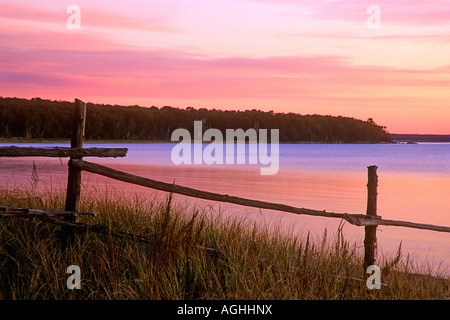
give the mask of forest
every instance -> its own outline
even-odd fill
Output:
[[[205,129],[216,128],[225,133],[225,129],[279,129],[280,142],[318,142],[341,143],[364,142],[392,142],[384,126],[377,125],[371,118],[365,121],[347,117],[323,115],[303,115],[295,113],[276,113],[272,111],[262,111],[254,109],[242,111],[235,111],[188,107],[183,109],[166,106],[160,108],[156,107],[125,106],[87,103],[86,140],[135,140],[170,141],[172,131],[179,128],[185,128],[192,133],[194,121],[201,120]],[[71,124],[74,111],[74,103],[65,101],[55,101],[38,98],[29,99],[0,97],[0,138],[45,139],[70,139],[72,129]]]
[[[442,142],[440,143],[450,142],[450,135],[446,135],[424,134],[390,134],[391,137],[393,141],[398,142]]]

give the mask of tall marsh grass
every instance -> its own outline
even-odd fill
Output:
[[[164,200],[141,198],[97,196],[93,193],[82,197],[81,210],[98,212],[98,217],[82,217],[80,221],[91,224],[104,223],[110,227],[110,234],[85,233],[78,234],[72,246],[65,251],[61,250],[60,227],[35,219],[0,219],[0,299],[231,299],[449,299],[450,280],[421,272],[408,256],[406,260],[401,256],[400,248],[397,256],[384,258],[380,261],[382,286],[380,290],[368,290],[362,265],[363,259],[358,245],[346,242],[341,228],[335,232],[324,232],[322,238],[315,239],[311,236],[302,237],[252,223],[243,218],[212,214],[209,207],[189,208],[173,200],[171,196]],[[36,197],[33,192],[0,189],[0,206],[64,209],[64,193],[48,192]],[[65,271],[69,265],[78,265],[81,270],[81,290],[69,290],[65,284],[69,275]],[[131,234],[146,236],[146,242],[140,241]],[[113,235],[120,232],[131,235],[120,238]]]

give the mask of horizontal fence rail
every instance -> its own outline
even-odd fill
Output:
[[[117,170],[97,164],[81,160],[73,160],[72,165],[82,170],[107,177],[117,180],[154,189],[183,195],[198,198],[215,201],[231,203],[245,206],[292,213],[301,215],[305,215],[344,219],[353,225],[360,226],[374,226],[379,225],[405,227],[444,232],[450,232],[450,227],[438,226],[403,221],[399,221],[382,219],[381,216],[368,216],[364,214],[357,214],[339,213],[308,209],[295,207],[283,204],[274,203],[231,196],[227,194],[221,194],[204,191],[169,183],[159,181],[135,175]]]
[[[24,208],[13,208],[6,206],[0,206],[0,217],[6,218],[9,217],[22,217],[31,218],[43,216],[53,216],[57,217],[64,216],[80,215],[89,216],[97,216],[97,213],[91,212],[76,212],[59,210],[47,209],[43,210]]]
[[[155,180],[120,171],[97,164],[81,160],[73,160],[71,164],[81,170],[108,177],[117,180],[154,189],[183,195],[196,198],[221,202],[225,202],[245,206],[287,212],[302,215],[308,215],[344,219],[348,221],[352,224],[361,225],[373,225],[376,218],[368,217],[365,215],[352,215],[344,213],[338,213],[316,210],[295,207],[283,204],[274,203],[237,197],[226,194],[221,194],[205,191],[170,183]]]
[[[12,146],[8,147],[0,147],[0,157],[70,157],[125,157],[128,151],[128,148],[80,148],[58,147],[46,148],[24,147],[19,147]]]

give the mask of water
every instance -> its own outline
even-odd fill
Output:
[[[159,180],[214,192],[314,209],[350,213],[365,213],[366,201],[367,166],[377,165],[379,178],[378,195],[378,214],[386,219],[401,220],[446,226],[450,226],[450,203],[447,198],[450,193],[450,144],[443,143],[403,144],[280,144],[280,166],[277,175],[260,176],[260,165],[173,165],[169,156],[175,143],[86,143],[84,147],[106,147],[129,148],[127,157],[114,159],[89,158],[85,160],[109,166],[116,169]],[[377,231],[378,245],[378,255],[393,255],[401,241],[403,254],[412,254],[420,262],[442,263],[441,269],[450,268],[450,234],[437,232],[397,227],[379,226]],[[34,161],[40,178],[35,187],[47,189],[65,188],[67,176],[67,159],[33,158],[0,158],[0,188],[32,184],[30,177]],[[320,237],[325,229],[330,233],[335,233],[341,221],[337,219],[304,216],[216,203],[206,202],[218,211],[242,215],[253,221],[262,221],[277,224],[286,229],[302,235],[309,231],[314,236]],[[83,172],[83,191],[99,191],[115,189],[121,194],[148,196],[161,193]],[[346,237],[362,244],[364,229],[346,224],[343,230]],[[64,143],[21,143],[13,145],[39,147],[70,146]],[[204,201],[196,200],[196,204],[204,205]],[[177,196],[178,201],[184,201],[185,197]],[[0,147],[12,145],[3,142]]]

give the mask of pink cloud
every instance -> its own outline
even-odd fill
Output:
[[[394,1],[390,0],[365,1],[357,0],[330,1],[320,0],[247,0],[252,2],[276,5],[283,4],[287,4],[304,8],[308,8],[308,12],[310,12],[313,19],[353,21],[360,21],[364,23],[369,15],[366,9],[371,5],[377,5],[381,10],[381,14],[384,21],[394,24],[398,23],[419,24],[440,24],[449,22],[450,10],[450,6],[448,0],[432,0],[428,1],[418,0],[398,0]]]
[[[56,23],[61,21],[61,15],[56,11],[48,11],[27,7],[15,5],[7,3],[0,3],[0,17],[5,19],[16,20],[24,20],[41,22],[43,21]]]
[[[86,6],[81,6],[80,16],[83,28],[87,28],[98,27],[106,29],[136,29],[145,31],[162,32],[181,32],[180,30],[168,24],[164,18],[153,15],[145,19],[141,18],[131,17],[118,13],[97,10]],[[29,21],[39,23],[53,23],[65,28],[67,19],[69,15],[66,11],[67,8],[61,5],[51,10],[39,9],[21,6],[5,3],[0,3],[0,18],[17,21]]]
[[[107,29],[137,29],[142,31],[163,32],[175,33],[182,32],[179,28],[173,27],[161,18],[153,17],[145,19],[141,19],[133,17],[129,17],[118,14],[90,9],[83,9],[83,25],[90,27],[99,27]]]
[[[409,88],[431,88],[436,89],[448,87],[448,80],[437,75],[449,73],[446,69],[428,70],[404,70],[384,67],[354,66],[344,57],[280,57],[253,59],[247,58],[209,59],[201,59],[175,51],[166,50],[156,51],[112,50],[105,51],[31,50],[18,52],[12,49],[6,49],[1,54],[0,69],[17,83],[22,78],[27,83],[41,73],[46,80],[53,75],[52,81],[59,81],[70,87],[70,78],[76,86],[82,86],[103,94],[153,97],[185,99],[258,98],[283,99],[287,97],[294,99],[353,96],[359,92],[364,92],[368,98],[377,96],[392,87]],[[3,77],[3,83],[8,81]]]

